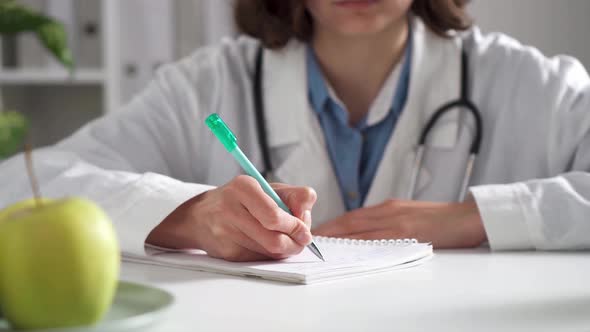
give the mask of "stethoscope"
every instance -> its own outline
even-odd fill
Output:
[[[442,116],[456,108],[469,112],[472,116],[475,122],[475,135],[471,143],[469,156],[459,192],[458,201],[463,201],[467,192],[472,175],[475,161],[480,149],[483,132],[481,114],[478,108],[468,97],[469,78],[468,73],[468,56],[464,49],[461,53],[461,84],[460,97],[441,106],[431,117],[422,131],[417,145],[416,154],[410,179],[410,183],[407,194],[407,199],[414,199],[419,173],[422,168],[427,147],[426,144],[429,134]],[[263,53],[263,48],[259,47],[256,57],[253,85],[253,91],[257,132],[262,154],[264,169],[263,175],[267,178],[271,177],[273,169],[270,156],[270,150],[268,144],[266,126],[264,116],[265,110],[263,98],[263,79],[262,75]]]

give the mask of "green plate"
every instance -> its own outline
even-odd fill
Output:
[[[117,292],[111,309],[103,320],[97,325],[90,327],[79,327],[60,329],[26,330],[28,332],[90,332],[103,331],[116,332],[141,331],[153,326],[161,321],[167,309],[170,307],[174,300],[171,294],[161,289],[128,282],[119,282]],[[12,331],[7,322],[0,317],[0,332]]]

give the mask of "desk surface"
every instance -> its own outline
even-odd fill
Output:
[[[150,266],[128,263],[123,264],[122,279],[154,285],[173,292],[177,301],[162,324],[153,331],[398,331],[520,331],[524,330],[545,331],[590,331],[590,253],[493,253],[480,249],[471,251],[437,251],[434,258],[420,266],[371,276],[305,286]]]

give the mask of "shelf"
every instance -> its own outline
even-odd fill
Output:
[[[84,69],[76,70],[72,76],[64,70],[25,69],[0,69],[0,85],[85,85],[99,85],[105,83],[105,76],[103,71],[99,69]]]

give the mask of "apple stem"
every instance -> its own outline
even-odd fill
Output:
[[[32,156],[32,149],[30,144],[26,142],[25,147],[25,156],[27,171],[31,186],[36,203],[37,207],[40,207],[42,204],[41,199],[41,195],[37,179],[34,170]]]

